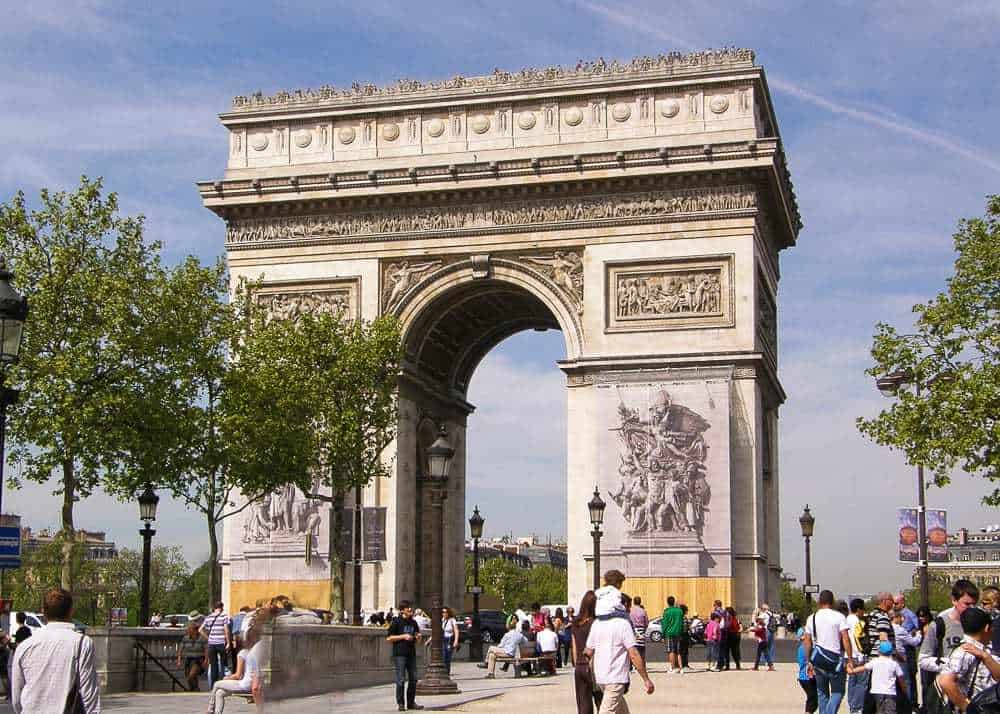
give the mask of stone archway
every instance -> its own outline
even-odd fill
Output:
[[[398,481],[397,504],[413,500],[412,578],[402,596],[423,602],[430,587],[424,565],[429,559],[424,535],[430,529],[443,529],[446,553],[445,602],[460,603],[464,592],[464,553],[466,472],[466,432],[473,407],[467,400],[467,390],[474,371],[485,355],[507,337],[525,330],[561,330],[566,338],[568,356],[577,354],[579,323],[570,297],[562,295],[554,283],[527,265],[514,260],[483,255],[476,261],[464,260],[432,270],[399,301],[396,310],[402,321],[406,356],[400,390],[400,421],[397,454],[411,454],[416,477],[411,483],[405,476],[412,468],[404,461],[397,464],[397,472],[404,477]],[[425,451],[436,431],[429,425],[446,426],[457,452],[452,466],[444,524],[430,522],[425,504],[428,498],[422,483]],[[396,577],[407,578],[406,568],[400,568]],[[400,564],[411,560],[408,553],[398,558]]]
[[[311,305],[333,300],[360,319],[395,312],[405,325],[406,359],[400,382],[400,424],[394,477],[365,489],[364,504],[386,509],[386,560],[364,565],[364,607],[385,609],[402,597],[422,597],[420,497],[423,453],[438,421],[449,425],[459,465],[443,533],[454,563],[446,576],[446,598],[461,596],[465,446],[468,382],[481,358],[500,340],[523,329],[560,329],[566,342],[567,427],[568,561],[571,600],[590,586],[590,529],[584,504],[596,483],[608,502],[601,563],[626,571],[629,591],[657,604],[673,593],[697,611],[718,597],[745,609],[780,592],[778,410],[785,397],[777,375],[779,251],[794,245],[801,223],[764,75],[750,50],[726,50],[554,68],[342,92],[332,90],[237,98],[222,120],[230,135],[224,179],[199,183],[203,203],[225,220],[231,275],[264,280],[264,290]],[[301,592],[300,602],[323,604],[327,544],[322,534],[310,566],[302,563],[303,546],[290,537],[242,546],[239,519],[229,519],[224,539],[224,587],[229,599]]]

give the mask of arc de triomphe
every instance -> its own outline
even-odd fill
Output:
[[[263,278],[265,291],[289,310],[344,307],[355,317],[398,314],[405,329],[406,362],[399,389],[400,413],[394,476],[365,490],[365,504],[386,507],[386,561],[364,565],[363,607],[387,607],[403,597],[425,601],[426,541],[431,528],[440,528],[447,549],[446,602],[462,603],[465,520],[465,433],[473,408],[465,394],[477,363],[499,342],[520,330],[558,329],[565,339],[567,400],[568,557],[570,600],[575,602],[591,582],[590,527],[585,504],[597,483],[607,503],[601,566],[621,568],[628,576],[626,590],[657,606],[671,593],[703,613],[715,597],[745,607],[780,594],[777,416],[784,394],[777,377],[776,302],[780,251],[793,245],[801,225],[765,77],[750,50],[727,50],[671,55],[455,79],[238,97],[221,119],[228,132],[228,163],[222,180],[198,183],[204,204],[227,223],[226,245],[232,277]],[[327,605],[326,512],[289,491],[226,522],[223,557],[225,600],[233,608],[283,592],[300,605]],[[423,481],[424,452],[443,421],[457,450],[443,525],[429,522]],[[307,565],[303,543],[309,530],[318,538],[315,556]]]

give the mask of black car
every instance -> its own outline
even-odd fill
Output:
[[[507,616],[504,612],[495,610],[480,610],[480,624],[483,644],[490,644],[499,642],[507,630],[506,626]],[[458,621],[460,643],[468,640],[472,622],[472,613],[465,613]]]

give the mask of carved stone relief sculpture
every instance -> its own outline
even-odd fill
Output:
[[[756,193],[751,185],[716,188],[657,191],[566,199],[474,204],[458,207],[441,206],[403,210],[274,218],[238,218],[230,220],[227,227],[227,245],[234,246],[238,244],[311,238],[396,234],[430,231],[498,228],[521,225],[554,224],[567,222],[639,218],[709,212],[751,210],[756,207]]]
[[[350,315],[350,293],[348,289],[321,292],[270,292],[258,294],[258,300],[267,307],[269,318],[274,319],[289,320],[296,321],[305,313],[315,314]]]
[[[245,509],[241,539],[244,544],[269,544],[277,541],[298,542],[304,539],[307,533],[311,533],[314,539],[319,537],[321,520],[320,509],[320,501],[307,498],[298,488],[291,484],[287,484],[257,500]]]
[[[661,533],[695,534],[700,540],[704,532],[711,499],[711,489],[707,476],[708,447],[703,434],[712,426],[704,417],[685,406],[675,403],[666,390],[661,390],[654,397],[646,415],[621,400],[618,410],[619,425],[613,428],[619,438],[619,478],[616,488],[608,494],[619,509],[631,535],[651,535]]]
[[[532,264],[534,268],[544,273],[569,300],[578,313],[582,315],[583,307],[583,263],[581,253],[570,251],[555,251],[550,254],[521,256],[522,261]]]
[[[667,262],[649,262],[614,264],[608,265],[607,296],[608,330],[615,331],[685,327],[703,327],[730,326],[734,324],[732,306],[732,260],[729,255],[715,258],[679,259]]]
[[[384,268],[382,293],[383,311],[387,312],[393,310],[410,290],[424,277],[431,271],[437,268],[443,263],[439,260],[425,262],[403,261],[390,263]]]

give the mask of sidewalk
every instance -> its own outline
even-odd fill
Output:
[[[712,673],[702,670],[682,675],[667,675],[664,662],[652,662],[651,676],[657,689],[651,697],[645,694],[638,679],[633,678],[633,687],[627,699],[633,714],[660,712],[664,710],[692,712],[699,714],[728,714],[732,712],[759,712],[763,714],[797,714],[803,710],[804,697],[796,681],[797,666],[778,663],[776,672],[733,671],[725,673]],[[453,696],[417,698],[427,711],[449,710],[483,714],[507,712],[526,712],[530,714],[576,714],[572,671],[566,667],[553,677],[514,678],[511,674],[499,674],[495,680],[484,680],[484,671],[467,662],[455,663],[452,673],[462,693]],[[333,694],[266,703],[267,714],[327,714],[331,712],[357,714],[395,712],[394,686],[390,684],[359,688]],[[201,714],[207,707],[208,693],[122,694],[102,698],[102,710],[115,714]],[[226,714],[256,714],[255,708],[241,700],[228,699]],[[0,714],[10,714],[12,708],[5,700],[0,707]]]

